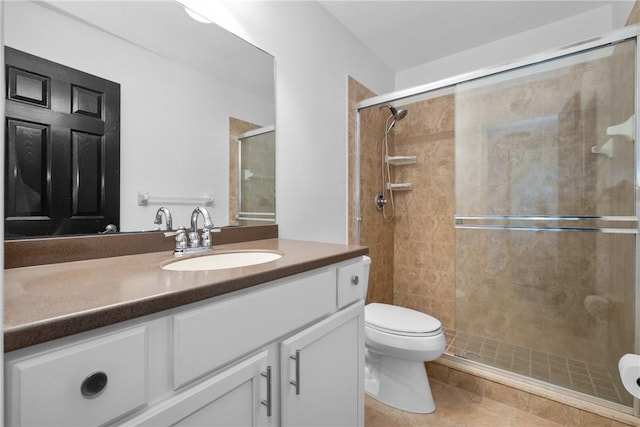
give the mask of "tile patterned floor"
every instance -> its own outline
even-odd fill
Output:
[[[417,414],[401,411],[383,404],[367,396],[365,402],[365,427],[480,427],[555,427],[561,425],[548,420],[464,390],[446,384],[436,380],[431,380],[431,386],[436,406],[436,411],[430,414]]]
[[[461,332],[446,331],[448,346],[446,352],[484,363],[491,366],[527,376],[553,384],[625,405],[630,406],[632,402],[629,393],[621,393],[618,384],[606,368],[567,358],[501,342],[494,340],[471,335]]]

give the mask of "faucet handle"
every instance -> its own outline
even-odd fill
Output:
[[[202,247],[207,248],[212,248],[212,244],[211,233],[214,233],[221,232],[221,227],[215,227],[211,226],[213,227],[204,227],[202,232],[201,241]]]
[[[197,231],[190,231],[188,235],[189,247],[191,248],[195,248],[199,247],[199,242],[200,238]]]
[[[187,243],[186,230],[184,226],[180,226],[177,231],[167,232],[164,233],[165,237],[171,237],[175,236],[175,242],[174,255],[179,256],[185,254],[187,247]]]
[[[210,232],[211,230],[209,228],[205,227],[202,232],[201,239],[201,246],[204,248],[210,248],[211,246],[211,241]]]

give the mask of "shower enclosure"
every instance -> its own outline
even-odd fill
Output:
[[[355,208],[355,228],[361,244],[373,245],[373,268],[380,243],[372,241],[369,223],[376,221],[372,195],[367,161],[374,139],[369,129],[384,126],[375,110],[388,103],[411,112],[404,121],[396,123],[391,148],[393,156],[414,155],[416,164],[396,169],[396,179],[412,183],[412,190],[395,195],[396,215],[387,243],[393,245],[392,259],[379,260],[386,270],[392,268],[392,303],[428,312],[441,320],[448,333],[448,357],[625,412],[633,412],[634,401],[621,384],[616,363],[624,353],[638,353],[638,271],[637,120],[637,29],[631,27],[604,38],[492,70],[487,70],[388,95],[371,97],[357,104]],[[373,273],[370,288],[377,289],[376,277],[389,281],[389,275]]]
[[[253,130],[240,135],[237,139],[237,174],[235,178],[237,183],[236,208],[233,214],[236,225],[262,225],[275,223],[275,133],[273,125]]]

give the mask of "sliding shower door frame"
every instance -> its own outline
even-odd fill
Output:
[[[356,243],[360,245],[361,207],[360,193],[361,189],[360,177],[361,173],[361,143],[360,139],[361,127],[360,113],[367,108],[399,103],[411,98],[454,87],[458,84],[504,72],[526,67],[588,50],[615,44],[628,40],[635,40],[635,80],[634,109],[637,117],[638,112],[640,83],[639,74],[640,66],[638,40],[640,33],[640,26],[629,26],[612,32],[605,35],[526,57],[510,63],[494,67],[490,67],[402,90],[372,97],[356,103],[356,120],[354,185],[355,227]],[[635,353],[640,354],[640,333],[639,320],[637,315],[640,311],[640,294],[637,290],[640,282],[640,249],[640,235],[638,231],[638,214],[640,210],[638,187],[640,183],[640,150],[635,146],[634,174],[635,178],[634,194],[635,200],[635,215],[623,218],[599,217],[548,217],[549,220],[564,222],[568,220],[573,221],[596,220],[631,221],[635,222],[635,228],[621,229],[588,229],[580,228],[581,231],[602,232],[615,232],[635,234],[635,280],[634,287],[636,316],[634,325]],[[583,398],[567,389],[532,380],[532,383],[556,390],[560,393],[580,399]],[[629,413],[629,409],[618,407],[622,405],[607,405],[595,399],[592,403],[602,406],[608,406],[617,411]],[[465,228],[464,222],[473,217],[458,217],[452,219],[458,228]],[[633,399],[632,415],[640,416],[640,399]],[[452,356],[459,362],[477,368],[480,364]],[[640,134],[639,121],[636,117],[634,130],[636,137]],[[550,231],[574,231],[572,227],[563,227]],[[491,372],[491,367],[480,365]],[[504,219],[520,219],[518,218],[500,218]],[[539,216],[534,220],[541,220]]]

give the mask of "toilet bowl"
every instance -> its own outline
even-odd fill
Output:
[[[402,307],[377,303],[365,305],[365,390],[366,394],[387,405],[410,412],[421,413],[430,413],[436,409],[425,368],[424,362],[435,360],[443,354],[446,342],[440,321],[424,313]]]

